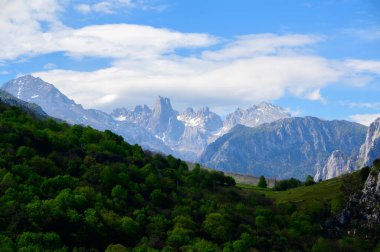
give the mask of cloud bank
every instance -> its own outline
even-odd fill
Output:
[[[139,103],[152,104],[157,95],[171,97],[176,106],[182,108],[190,104],[209,105],[221,113],[228,111],[237,106],[248,106],[263,101],[273,101],[286,95],[290,95],[319,102],[329,102],[323,95],[323,88],[329,85],[343,82],[349,85],[364,85],[374,77],[380,75],[380,61],[355,59],[341,60],[330,59],[317,55],[313,49],[315,45],[324,41],[324,37],[313,34],[249,34],[235,37],[231,39],[215,37],[211,34],[197,33],[187,33],[149,26],[130,24],[117,24],[95,25],[74,28],[66,26],[60,22],[59,16],[66,8],[64,2],[49,0],[50,7],[46,8],[46,1],[40,0],[33,1],[33,7],[29,1],[16,0],[0,2],[0,62],[7,62],[50,53],[60,53],[79,61],[84,57],[102,58],[110,62],[110,67],[87,72],[59,69],[47,69],[33,74],[55,85],[65,93],[86,107],[93,107],[108,111],[113,108],[123,106],[129,107]],[[114,8],[116,1],[105,1],[89,5],[76,5],[77,10],[83,13],[96,12],[107,13],[106,9],[97,9],[100,3],[109,7],[110,13]],[[138,3],[133,1],[124,1],[125,6]]]

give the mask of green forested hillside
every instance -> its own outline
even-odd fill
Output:
[[[330,203],[304,204],[301,208],[296,204],[283,201],[278,204],[261,192],[234,187],[236,181],[220,172],[202,170],[198,165],[190,171],[185,163],[171,156],[166,157],[145,152],[138,145],[132,146],[110,131],[100,132],[87,127],[66,125],[50,119],[37,119],[18,108],[0,104],[0,251],[229,251],[327,251],[325,247],[344,251],[349,246],[357,251],[366,251],[377,245],[370,242],[346,237],[333,237],[326,233],[323,224],[332,219],[334,212]]]

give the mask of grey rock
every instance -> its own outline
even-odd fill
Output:
[[[315,181],[330,179],[348,173],[352,172],[355,168],[355,164],[354,157],[350,157],[346,156],[344,152],[339,150],[334,150],[329,157],[326,164],[321,168],[317,169],[317,172],[314,178]]]
[[[243,125],[249,127],[255,127],[265,123],[270,123],[283,118],[289,118],[290,114],[286,112],[283,108],[264,102],[263,102],[256,106],[253,106],[247,109],[243,109],[239,108],[232,113],[227,116],[224,125],[225,131],[231,129],[237,125]]]
[[[358,160],[359,160],[361,167],[367,166],[371,165],[373,160],[380,157],[380,118],[378,118],[369,126],[364,144],[361,146]]]
[[[223,126],[223,122],[220,116],[215,113],[210,111],[209,107],[205,107],[200,109],[196,112],[191,108],[189,108],[185,111],[180,114],[177,118],[181,121],[187,126],[194,127],[201,129],[205,132],[214,132],[220,130]]]
[[[354,234],[363,229],[366,232],[374,229],[380,225],[380,173],[376,172],[371,172],[365,182],[363,189],[358,193],[350,196],[348,201],[342,211],[337,217],[340,224],[346,227],[349,227],[348,232]],[[352,223],[353,219],[356,222]]]
[[[144,128],[146,128],[149,122],[149,120],[152,114],[152,110],[146,105],[140,106],[142,105],[137,105],[134,110],[130,111],[125,108],[118,108],[112,111],[111,116],[117,121],[125,121],[133,123],[135,123],[140,126]]]
[[[306,117],[304,118],[287,118],[279,120],[269,124],[265,124],[252,128],[238,125],[225,135],[221,137],[207,147],[199,161],[207,166],[218,169],[231,172],[251,174],[257,176],[263,175],[267,177],[276,178],[280,179],[293,177],[303,179],[308,175],[316,175],[316,165],[326,163],[331,153],[335,150],[341,150],[345,155],[349,156],[353,155],[365,138],[366,127],[362,125],[346,121],[326,121],[312,117]]]

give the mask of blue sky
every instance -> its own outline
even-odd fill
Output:
[[[51,0],[0,0],[0,83],[24,74],[33,74],[55,85],[67,95],[88,108],[97,108],[107,111],[123,106],[130,108],[142,102],[152,106],[157,95],[170,97],[174,106],[180,110],[190,106],[195,107],[208,106],[213,110],[224,115],[239,107],[248,107],[265,100],[287,108],[295,115],[310,115],[328,119],[347,119],[367,124],[380,115],[380,2],[376,0],[322,0],[318,1],[296,0],[273,0],[261,1],[239,0],[232,1],[214,0],[101,0],[97,1]]]

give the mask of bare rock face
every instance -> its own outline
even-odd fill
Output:
[[[135,123],[145,128],[146,128],[149,122],[149,120],[152,114],[152,110],[146,105],[140,106],[142,105],[137,105],[134,110],[130,111],[125,108],[118,108],[113,110],[111,114],[112,117],[117,121],[125,121]]]
[[[355,234],[359,231],[368,231],[375,230],[380,224],[380,173],[371,171],[366,180],[362,191],[355,195],[351,195],[351,196],[345,207],[342,211],[338,216],[338,220],[341,225],[348,227],[351,234]],[[376,169],[379,170],[379,167]],[[370,232],[366,233],[369,234]]]
[[[364,219],[367,225],[371,227],[375,227],[376,225],[380,224],[380,206],[379,202],[380,198],[380,173],[376,174],[370,174],[365,184],[362,192],[362,196],[360,199],[359,204],[363,205],[362,211]]]
[[[196,112],[192,108],[188,108],[178,116],[178,120],[182,121],[187,127],[195,127],[203,130],[204,131],[213,132],[218,130],[222,128],[223,124],[223,122],[219,115],[215,113],[210,111],[209,107],[205,107],[200,109]]]
[[[255,127],[265,123],[270,123],[283,118],[288,118],[291,116],[284,109],[269,103],[263,102],[256,106],[253,106],[247,109],[243,109],[239,108],[232,113],[226,116],[226,120],[224,123],[224,130],[227,131],[231,129],[237,125],[241,125],[249,127]]]
[[[226,171],[251,174],[257,176],[263,175],[267,177],[278,178],[280,179],[293,177],[303,179],[308,175],[314,175],[316,166],[327,162],[331,153],[335,150],[341,150],[346,156],[350,156],[356,153],[365,138],[366,127],[362,125],[346,121],[327,121],[312,117],[306,117],[304,118],[287,118],[276,121],[269,124],[265,124],[252,128],[241,126],[237,126],[228,133],[219,138],[208,146],[201,156],[200,162],[210,167]]]
[[[338,150],[334,150],[331,154],[326,164],[322,168],[318,169],[314,178],[315,181],[330,179],[353,171],[355,167],[353,157],[349,157],[345,155],[342,151]]]
[[[367,131],[366,138],[364,144],[361,146],[360,151],[359,157],[358,159],[361,164],[362,167],[366,166],[370,166],[371,164],[375,159],[380,157],[380,118],[378,118],[370,125]]]

